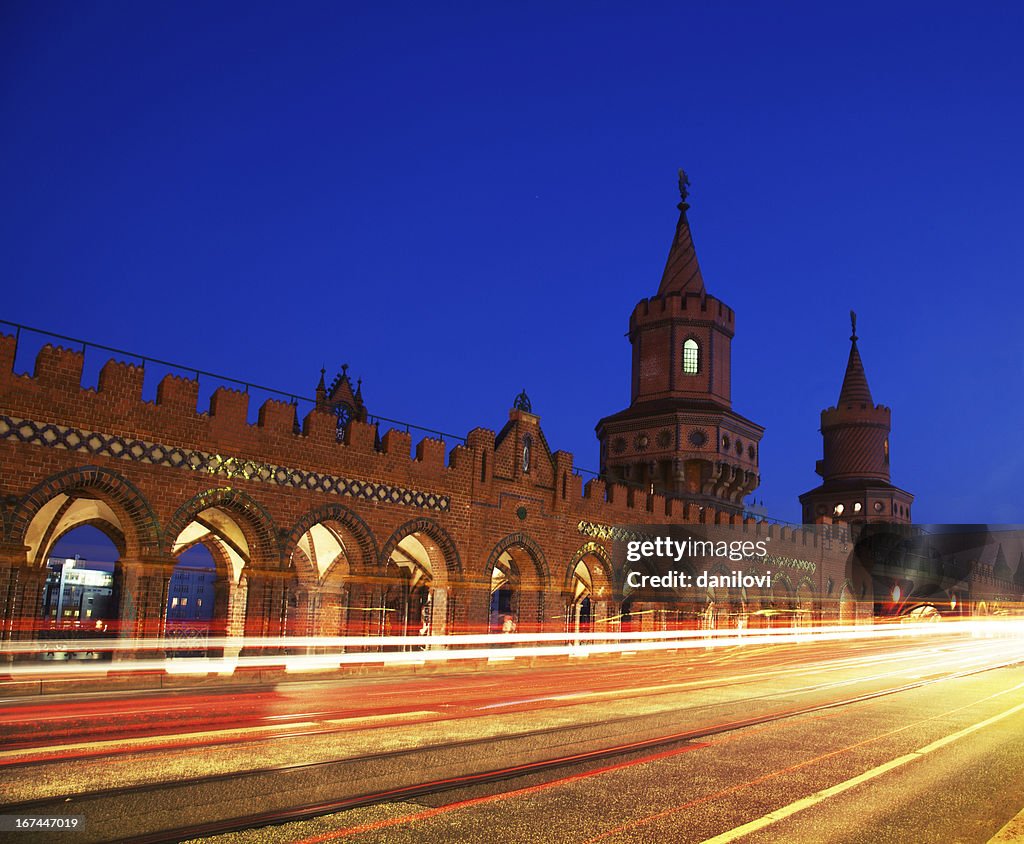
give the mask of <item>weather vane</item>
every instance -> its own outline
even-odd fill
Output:
[[[851,309],[850,315],[852,331],[851,340],[854,341],[858,340],[856,333],[856,328],[857,316],[855,311]]]
[[[678,184],[681,202],[685,203],[689,193],[690,182],[684,168],[679,168],[678,173]]]

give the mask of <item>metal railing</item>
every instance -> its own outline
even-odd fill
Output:
[[[147,363],[162,366],[193,376],[197,383],[204,377],[216,381],[241,386],[246,394],[253,390],[288,399],[293,404],[305,402],[315,405],[314,398],[213,372],[103,344],[96,343],[46,330],[33,327],[11,321],[0,319],[0,324],[15,328],[15,343],[20,346],[22,334],[27,332],[51,340],[59,340],[79,346],[84,357],[91,350],[101,351],[139,361],[144,369]],[[412,423],[379,415],[369,415],[370,424],[386,423],[399,427],[408,433],[416,431],[445,440],[451,440],[466,443],[465,437]]]

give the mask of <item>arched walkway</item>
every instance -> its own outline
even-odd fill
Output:
[[[562,618],[561,611],[552,619],[547,618],[546,593],[550,579],[546,559],[540,547],[525,532],[508,535],[498,542],[489,556],[485,571],[490,574],[490,587],[488,597],[488,632],[534,632],[541,631]]]
[[[383,635],[441,635],[451,632],[454,607],[451,597],[451,580],[459,574],[461,566],[453,543],[447,533],[433,521],[425,519],[407,523],[395,531],[382,550],[383,579],[375,591],[375,606],[367,608],[377,610],[376,631]]]

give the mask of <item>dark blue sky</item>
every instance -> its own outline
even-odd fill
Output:
[[[848,310],[859,311],[861,348],[875,400],[893,407],[893,481],[917,494],[916,521],[1019,521],[1022,470],[1024,215],[1024,9],[1018,4],[862,4],[840,11],[827,4],[644,4],[639,11],[604,3],[428,4],[91,4],[7,2],[0,10],[0,317],[311,395],[321,364],[351,363],[372,412],[458,433],[479,425],[499,429],[515,394],[526,386],[552,446],[575,452],[577,466],[598,468],[595,422],[628,404],[630,353],[624,334],[635,301],[656,291],[676,220],[676,167],[685,166],[692,180],[690,220],[707,285],[738,312],[733,362],[735,408],[764,426],[761,496],[778,518],[798,519],[797,495],[816,485],[819,411],[836,401],[848,350]]]

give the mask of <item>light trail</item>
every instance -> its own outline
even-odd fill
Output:
[[[207,674],[231,674],[240,669],[283,668],[286,672],[329,671],[348,665],[397,665],[544,657],[583,657],[591,655],[773,645],[833,642],[882,638],[944,638],[948,636],[1003,637],[1024,638],[1024,619],[949,621],[938,623],[894,624],[748,630],[615,632],[459,635],[413,637],[333,637],[221,638],[208,641],[207,649],[234,651],[251,650],[276,651],[308,648],[320,650],[338,648],[338,652],[301,655],[271,654],[216,657],[147,657],[106,662],[46,661],[42,663],[13,662],[4,667],[2,677],[10,680],[156,672],[172,675]],[[67,643],[66,652],[107,650],[115,654],[182,650],[181,642],[147,639]],[[51,653],[58,649],[54,642],[8,642],[0,654],[23,655]],[[348,650],[349,648],[424,648],[420,650],[371,651]]]
[[[425,716],[423,710],[389,713],[363,711],[342,719],[326,719],[305,728],[296,723],[273,725],[283,732],[256,737],[242,730],[231,736],[229,730],[202,730],[191,734],[171,733],[169,739],[153,733],[135,738],[122,735],[119,740],[74,743],[72,748],[66,738],[57,746],[31,742],[0,755],[0,766],[16,768],[22,766],[99,758],[119,754],[150,754],[169,756],[184,750],[297,739],[383,726],[411,726],[428,722],[467,719],[481,716],[480,707],[467,711],[477,701],[460,701],[457,710]],[[885,658],[890,665],[893,661],[932,662],[938,648],[906,654],[874,654],[869,657],[834,660],[807,665],[797,672],[783,667],[704,680],[676,681],[654,686],[628,686],[599,694],[619,702],[654,696],[741,686],[775,677],[791,679],[799,675],[819,675],[824,672],[853,668],[868,668]],[[890,680],[910,671],[921,671],[917,664],[890,671],[834,681],[787,688],[743,700],[769,699],[780,694],[788,697],[811,694],[851,685]],[[987,652],[975,652],[976,642],[963,642],[957,646],[973,650],[956,660],[948,659],[941,668],[948,673],[958,667],[992,668],[991,657],[1005,657],[999,644],[994,642]],[[590,702],[579,693],[560,694],[513,702],[545,705],[525,705],[518,711],[525,712]],[[268,719],[298,719],[310,713],[304,712],[272,716]],[[571,681],[576,678],[572,673],[560,672],[552,679]],[[892,687],[871,692],[859,699],[869,699],[874,694],[892,692]],[[452,690],[442,686],[432,686],[447,699]],[[935,681],[928,680],[898,687],[911,688]],[[105,718],[108,713],[98,710],[96,716]],[[779,717],[787,716],[787,711],[774,713]],[[592,693],[584,693],[589,698],[597,697]],[[208,727],[218,726],[215,719]],[[337,714],[328,710],[319,714]],[[249,729],[269,730],[258,726]]]
[[[896,662],[910,662],[907,671],[919,671],[918,663],[943,654],[946,670],[985,659],[972,643],[957,643],[957,647],[971,647],[972,651],[956,662],[947,653],[949,645],[902,653],[887,648],[883,653],[838,659],[827,659],[793,668],[773,660],[772,667],[721,677],[671,681],[653,685],[635,686],[635,671],[603,670],[588,672],[590,690],[565,693],[559,685],[568,682],[578,686],[579,672],[558,672],[544,676],[544,683],[551,688],[550,692],[523,699],[480,697],[479,690],[465,681],[443,685],[403,686],[401,691],[381,694],[359,689],[358,700],[395,696],[406,698],[412,693],[421,704],[431,692],[441,695],[437,704],[457,705],[462,712],[448,712],[437,720],[465,717],[490,709],[527,710],[536,708],[532,703],[569,704],[592,702],[583,699],[617,699],[647,697],[701,689],[721,689],[733,685],[745,685],[776,677],[794,678],[854,668],[866,668],[883,661],[889,670]],[[222,700],[217,697],[191,695],[161,706],[150,705],[140,709],[130,700],[80,705],[70,713],[67,704],[28,705],[0,713],[0,727],[6,728],[68,721],[71,716],[78,722],[87,717],[99,718],[101,725],[92,732],[117,732],[127,738],[124,721],[126,715],[136,719],[142,714],[160,715],[204,711],[206,727],[258,726],[263,723],[311,719],[330,720],[342,715],[349,719],[401,715],[401,710],[389,712],[379,707],[358,709],[331,707],[243,720],[233,716],[226,721],[212,711]],[[279,694],[256,693],[240,697],[231,694],[232,713],[255,706],[264,708],[273,701],[288,700]],[[827,684],[814,684],[789,690],[796,693],[890,678],[899,675],[899,671],[887,670],[881,673]],[[20,749],[45,747],[40,740],[19,742]],[[160,735],[151,729],[145,732],[149,736]],[[628,679],[630,683],[623,686],[619,677]],[[62,730],[60,735],[66,744],[66,733]],[[345,698],[335,695],[339,703]]]

